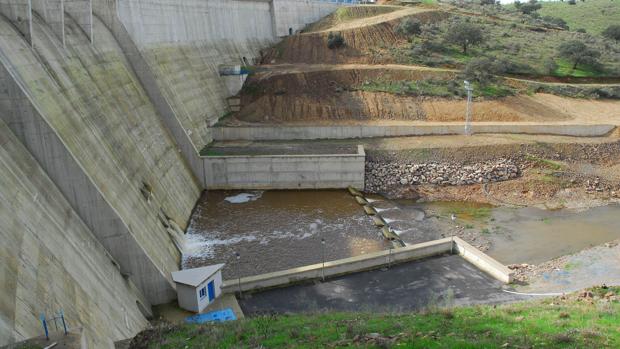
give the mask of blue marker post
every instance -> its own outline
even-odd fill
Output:
[[[60,312],[60,316],[62,323],[65,335],[67,335],[67,333],[68,333],[66,324],[64,316],[64,313],[61,309]]]
[[[46,340],[49,340],[49,334],[47,324],[47,322],[44,314],[41,314],[40,318],[44,329],[45,333]]]

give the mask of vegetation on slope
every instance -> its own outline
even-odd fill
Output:
[[[568,1],[556,2],[541,2],[542,8],[537,12],[542,16],[551,16],[561,18],[565,21],[571,30],[585,29],[587,33],[596,34],[601,34],[608,26],[620,23],[620,2],[612,0],[587,0],[585,1],[578,1],[572,6]]]
[[[500,20],[492,16],[476,16],[457,14],[445,20],[422,26],[421,33],[408,39],[411,44],[391,49],[398,63],[446,67],[461,68],[474,59],[484,57],[497,61],[502,65],[500,73],[510,74],[588,77],[613,76],[620,76],[620,62],[617,58],[620,53],[620,44],[599,35],[595,35],[558,29],[546,29],[542,27],[533,27],[520,21],[521,17],[515,15],[514,20]],[[561,50],[561,45],[572,41],[586,47],[591,55],[592,59],[584,60],[576,64],[572,57]]]
[[[379,348],[403,347],[408,348],[532,348],[617,348],[620,344],[620,305],[617,295],[620,291],[620,287],[613,288],[599,287],[581,294],[521,303],[497,306],[492,305],[455,308],[432,307],[424,312],[405,314],[326,313],[298,315],[261,316],[225,324],[164,326],[143,332],[134,339],[132,348],[325,348],[350,347]]]

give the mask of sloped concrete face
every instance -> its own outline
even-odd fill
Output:
[[[32,22],[31,17],[32,9],[30,0],[0,0],[0,14],[4,15],[10,21],[17,27],[19,31],[24,37],[28,43],[31,43]]]
[[[31,0],[33,17],[35,15],[40,17],[47,23],[51,30],[64,45],[64,10],[65,12],[64,4],[64,0]]]
[[[63,0],[64,5],[64,9],[68,15],[83,31],[86,36],[88,37],[91,42],[94,40],[93,20],[92,5],[92,0]]]
[[[270,46],[275,40],[270,4],[266,1],[190,0],[181,2],[169,0],[160,1],[150,0],[120,0],[118,4],[119,19],[139,49],[155,80],[162,95],[196,148],[200,149],[211,141],[209,127],[229,111],[225,100],[229,95],[225,82],[219,75],[219,66],[226,64],[251,64],[260,58],[260,49]]]
[[[67,49],[59,50],[59,42],[46,25],[35,20],[35,43],[36,57],[8,22],[1,22],[0,50],[4,53],[3,65],[51,131],[46,133],[57,137],[67,154],[44,153],[40,158],[48,157],[52,159],[46,168],[64,188],[67,197],[75,196],[74,204],[111,253],[122,263],[122,268],[153,303],[167,302],[175,296],[169,272],[179,269],[180,254],[158,217],[161,210],[183,227],[200,192],[200,187],[178,152],[152,105],[132,73],[114,39],[101,23],[98,27],[98,41],[92,45],[78,24],[70,20],[66,21]],[[30,131],[26,125],[18,126],[16,121],[29,112],[14,100],[3,103],[4,113],[12,116],[14,127],[21,129],[25,138],[36,140],[38,136]],[[60,146],[50,146],[44,143],[36,146],[31,142],[31,149],[64,149]],[[63,166],[61,161],[73,158],[76,166]],[[146,187],[150,192],[147,199],[141,190]],[[97,224],[102,219],[114,224]],[[75,173],[64,173],[73,168]],[[99,210],[102,206],[110,209]],[[107,219],[106,211],[111,213]]]
[[[149,303],[133,285],[122,276],[108,254],[38,164],[4,122],[0,121],[0,215],[0,329],[0,346],[43,334],[39,320],[40,313],[45,313],[49,316],[62,309],[71,329],[84,328],[86,345],[91,348],[113,348],[113,342],[134,335],[148,324],[138,307],[138,302],[148,307]]]
[[[235,64],[253,64],[261,59],[261,50],[275,43],[280,36],[288,35],[289,28],[295,31],[335,10],[340,5],[322,1],[296,0],[187,0],[182,2],[171,0],[119,0],[117,4],[119,19],[138,48],[163,97],[194,146],[199,150],[212,141],[210,127],[230,111],[225,99],[230,96],[226,83],[219,75],[219,66]]]

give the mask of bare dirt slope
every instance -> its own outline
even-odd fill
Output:
[[[457,79],[457,73],[452,70],[412,66],[351,64],[342,65],[286,64],[285,65],[265,66],[248,80],[241,94],[242,110],[224,123],[230,125],[249,123],[328,123],[382,121],[405,121],[450,122],[463,121],[466,102],[463,98],[455,97],[448,98],[410,95],[382,92],[365,91],[363,87],[370,81],[406,82],[411,81],[449,81]],[[477,99],[474,108],[474,121],[521,122],[551,122],[620,123],[620,101],[576,99],[540,93],[529,96],[524,94],[502,98]]]
[[[284,63],[390,63],[391,58],[381,53],[386,51],[389,45],[407,44],[406,37],[396,34],[394,29],[404,17],[415,17],[423,24],[432,22],[449,16],[448,12],[422,8],[405,8],[405,9],[374,17],[362,18],[339,24],[332,28],[316,32],[304,33],[287,37],[272,49],[267,50],[263,56],[262,62],[267,64]],[[346,43],[345,47],[335,50],[327,48],[327,40],[330,32],[337,32],[342,35]]]
[[[357,15],[356,17],[350,20],[340,21],[331,25],[322,26],[320,21],[318,27],[310,27],[309,30],[304,32],[303,35],[308,35],[317,32],[336,32],[362,28],[364,27],[371,26],[393,21],[405,17],[433,10],[429,8],[415,7],[381,6],[372,6],[370,7],[357,7],[355,11]],[[313,31],[312,29],[319,29]]]

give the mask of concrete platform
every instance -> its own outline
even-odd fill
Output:
[[[325,311],[362,311],[385,312],[404,312],[422,309],[430,305],[451,306],[460,306],[487,303],[495,304],[525,299],[527,298],[502,292],[502,283],[481,271],[457,255],[445,255],[393,266],[389,269],[376,270],[347,275],[322,282],[298,285],[245,295],[239,302],[246,316],[268,313],[291,313]]]
[[[155,306],[154,309],[157,319],[166,321],[172,323],[184,323],[185,319],[190,316],[197,315],[194,313],[180,308],[176,301],[169,303]],[[244,318],[244,314],[237,300],[233,294],[223,294],[217,298],[210,304],[206,307],[202,313],[206,313],[214,311],[221,310],[228,308],[232,309],[238,319]]]

